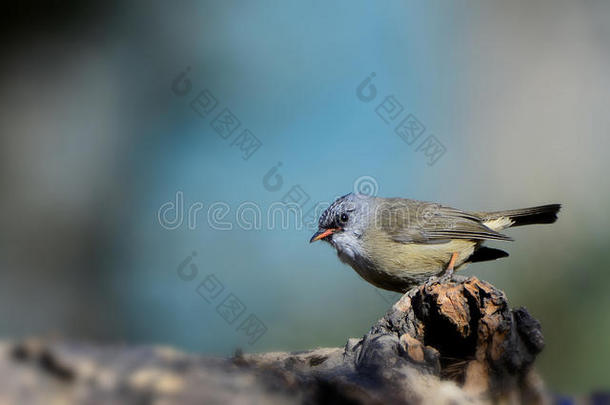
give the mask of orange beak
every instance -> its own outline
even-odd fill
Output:
[[[331,235],[335,232],[341,229],[338,228],[329,228],[331,229],[319,230],[314,234],[310,240],[310,243],[323,239]]]

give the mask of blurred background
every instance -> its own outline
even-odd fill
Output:
[[[4,57],[0,69],[0,311],[0,337],[8,339],[37,335],[131,344],[170,344],[189,351],[227,357],[240,347],[245,351],[297,350],[345,344],[347,338],[362,336],[397,297],[371,287],[337,259],[329,245],[307,243],[312,231],[295,223],[285,229],[267,226],[267,209],[280,200],[298,201],[306,213],[317,201],[331,201],[364,181],[381,196],[404,196],[474,210],[495,210],[558,202],[565,204],[557,224],[510,230],[516,242],[490,245],[509,250],[510,258],[472,266],[466,270],[506,291],[512,306],[524,306],[541,321],[547,344],[537,365],[550,389],[567,394],[610,387],[610,305],[607,245],[610,238],[610,176],[606,153],[610,146],[610,2],[596,1],[441,2],[256,2],[130,2],[16,3],[5,9],[2,30]],[[261,227],[240,227],[235,216],[243,202],[255,204],[262,212]],[[394,130],[410,114],[426,130],[402,138]]]

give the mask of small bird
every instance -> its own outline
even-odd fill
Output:
[[[556,221],[561,204],[553,204],[521,209],[489,212],[464,211],[439,204],[401,198],[383,198],[351,193],[339,198],[324,211],[319,220],[319,230],[310,238],[310,243],[319,240],[328,241],[336,250],[340,260],[348,264],[364,279],[377,287],[398,292],[405,292],[409,289],[424,282],[434,275],[451,278],[453,271],[462,268],[470,263],[492,260],[508,256],[503,250],[482,246],[485,240],[510,241],[514,239],[499,232],[507,228],[524,225],[552,223]]]

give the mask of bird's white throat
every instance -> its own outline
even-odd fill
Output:
[[[332,245],[334,246],[341,261],[352,266],[357,266],[359,267],[364,264],[364,253],[363,248],[361,244],[362,240],[358,234],[354,232],[346,231],[348,232],[339,232],[332,235]]]

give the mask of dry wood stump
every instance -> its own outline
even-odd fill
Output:
[[[532,368],[536,356],[544,347],[540,324],[523,308],[511,309],[503,292],[474,277],[456,277],[450,282],[431,281],[404,294],[363,338],[349,338],[344,348],[323,348],[293,353],[280,352],[238,355],[229,359],[213,359],[158,347],[107,346],[60,341],[27,340],[21,343],[0,343],[0,403],[153,403],[158,404],[189,403],[349,403],[353,404],[424,403],[436,404],[487,403],[544,403],[547,399],[541,383]]]

